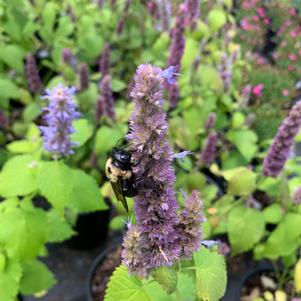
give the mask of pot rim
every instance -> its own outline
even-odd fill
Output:
[[[122,237],[118,237],[114,239],[113,240],[112,245],[109,246],[104,248],[98,256],[93,260],[92,264],[89,269],[86,277],[85,286],[85,293],[87,300],[88,301],[93,301],[91,290],[91,284],[97,268],[107,255],[110,252],[120,245],[122,241]]]

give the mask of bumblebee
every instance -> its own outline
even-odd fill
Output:
[[[135,182],[135,175],[133,172],[132,167],[134,166],[134,162],[132,160],[132,156],[131,152],[124,149],[118,147],[114,147],[112,151],[110,156],[107,161],[105,170],[107,178],[110,180],[113,190],[118,201],[122,203],[127,212],[129,211],[126,199],[126,197],[133,197],[137,195],[137,190]]]

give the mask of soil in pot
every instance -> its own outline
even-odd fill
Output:
[[[92,281],[90,289],[93,301],[102,301],[104,298],[105,290],[110,277],[115,269],[115,268],[121,264],[121,256],[122,248],[123,247],[119,246],[110,251],[102,261],[100,261],[99,265],[95,270],[94,276],[92,277]]]
[[[240,301],[251,301],[257,298],[264,298],[264,296],[272,296],[275,298],[276,291],[278,290],[278,286],[277,279],[273,271],[262,271],[254,274],[249,277],[245,282],[241,289],[241,296]],[[288,300],[292,297],[291,294],[293,291],[293,285],[290,281],[284,284],[283,291],[286,295]]]

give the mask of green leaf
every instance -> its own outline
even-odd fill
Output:
[[[197,294],[200,299],[206,301],[217,301],[224,295],[226,288],[227,277],[225,263],[223,256],[222,256],[203,247],[202,247],[199,252],[193,254],[194,263],[195,263],[196,286]]]
[[[122,132],[115,128],[110,128],[106,126],[102,126],[97,132],[96,137],[96,144],[95,146],[97,153],[106,153],[112,149],[116,144],[119,139],[123,136]]]
[[[45,264],[37,260],[26,262],[22,265],[23,271],[23,275],[20,282],[20,290],[22,294],[33,294],[38,293],[42,291],[47,290],[53,286],[56,282],[55,277]]]
[[[17,85],[12,81],[8,79],[2,78],[0,78],[0,84],[1,98],[9,98],[18,99],[20,95],[19,89]]]
[[[174,292],[177,286],[177,274],[172,268],[166,267],[162,267],[155,269],[152,273],[152,278],[153,276],[154,280],[158,282],[168,294],[170,294]]]
[[[265,227],[264,217],[261,213],[254,209],[241,206],[236,208],[231,211],[228,217],[228,233],[230,242],[234,252],[238,253],[246,251],[250,249],[260,240],[264,233]]]
[[[36,173],[36,168],[37,162],[31,156],[27,155],[22,155],[14,157],[8,161],[4,166],[2,171],[0,174],[0,195],[7,197],[20,196],[29,194],[37,190]]]
[[[127,86],[125,82],[117,79],[116,78],[112,80],[112,91],[115,92],[119,92],[126,88]]]
[[[276,203],[266,207],[263,211],[263,213],[265,220],[266,223],[276,224],[281,220],[283,215],[283,211],[280,205]]]
[[[61,242],[71,237],[75,233],[72,228],[71,226],[56,210],[52,209],[51,211],[47,212],[47,232],[48,230],[47,241],[50,242]]]
[[[228,180],[228,192],[230,195],[239,196],[246,196],[250,195],[255,189],[256,187],[256,174],[250,170],[246,168],[238,168],[236,173]]]
[[[6,246],[8,255],[23,260],[30,260],[36,257],[42,249],[47,239],[47,232],[46,227],[43,227],[46,217],[46,213],[40,209],[26,210],[19,207],[14,210],[6,212],[0,216],[0,244],[5,244]]]
[[[285,256],[289,255],[296,250],[300,246],[301,238],[301,215],[294,213],[288,213],[283,220],[279,223],[277,227],[269,236],[266,244],[262,245],[263,249],[262,252],[263,256],[273,259],[275,259],[281,256]]]
[[[201,82],[204,89],[207,89],[215,91],[218,95],[222,94],[222,93],[224,89],[224,85],[222,80],[219,74],[216,69],[209,65],[201,65],[199,69],[199,73],[200,81]]]
[[[231,135],[227,137],[233,142],[241,154],[248,162],[253,158],[257,151],[258,150],[257,141],[258,140],[256,135],[253,131],[247,130],[238,130],[230,133]]]
[[[226,16],[224,11],[220,9],[214,9],[210,11],[208,17],[208,23],[210,28],[212,32],[215,32],[225,25],[226,21],[227,21]]]
[[[38,186],[42,195],[46,197],[53,207],[61,210],[67,206],[70,201],[70,197],[73,186],[72,185],[72,170],[66,165],[62,162],[58,161],[54,161],[50,162],[42,162],[39,167],[39,170],[37,178],[38,182]]]
[[[16,45],[2,45],[0,49],[0,59],[12,68],[21,73],[25,72],[24,71],[23,61],[25,52],[24,51],[20,46]]]
[[[180,293],[184,300],[195,300],[196,298],[196,286],[195,279],[194,279],[188,275],[183,273],[178,273],[178,283],[177,287]]]
[[[152,301],[146,293],[144,289],[142,282],[136,277],[130,276],[125,266],[121,265],[115,270],[109,281],[105,295],[104,301]]]
[[[19,283],[22,273],[22,269],[18,261],[14,260],[9,260],[4,271],[0,273],[0,300],[7,301],[14,301],[18,293],[19,287]]]
[[[12,153],[22,154],[31,153],[35,150],[37,146],[36,143],[26,140],[18,140],[20,141],[15,141],[10,143],[6,146],[8,151]]]
[[[91,176],[80,170],[73,170],[72,175],[72,185],[73,185],[70,197],[71,201],[70,206],[78,212],[90,212],[98,210],[104,210],[108,208],[104,201],[99,188],[94,178]]]
[[[80,119],[75,121],[74,120],[73,124],[75,131],[76,132],[71,135],[71,140],[76,143],[78,143],[78,146],[84,145],[86,141],[92,136],[93,132],[93,126],[85,119]]]

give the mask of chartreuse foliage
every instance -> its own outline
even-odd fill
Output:
[[[107,208],[95,179],[87,173],[79,169],[71,168],[61,160],[48,160],[42,155],[40,134],[35,126],[31,126],[24,140],[11,143],[7,148],[14,156],[6,162],[0,173],[0,197],[5,198],[0,203],[0,301],[14,301],[19,292],[25,295],[41,293],[48,290],[56,281],[51,271],[36,257],[46,255],[45,244],[63,241],[74,234],[72,226],[65,215],[66,210],[76,214],[98,210],[102,210]],[[91,137],[91,128],[86,120],[82,119],[75,124],[78,132],[74,136],[82,145]],[[44,196],[51,205],[51,210],[45,211],[34,206],[33,199],[38,196]]]
[[[114,272],[110,279],[106,292],[105,301],[168,301],[195,300],[214,301],[218,300],[224,295],[226,287],[226,271],[224,258],[215,252],[202,247],[198,252],[194,253],[192,260],[183,262],[183,264],[179,263],[176,267],[163,267],[153,271],[152,275],[147,279],[143,280],[129,274],[125,266],[121,265]]]

